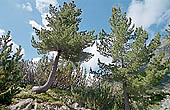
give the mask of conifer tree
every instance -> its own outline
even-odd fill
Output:
[[[21,47],[17,48],[17,52],[15,53],[13,53],[12,49],[13,43],[11,42],[10,33],[9,31],[7,34],[8,35],[4,35],[0,36],[0,103],[3,104],[10,104],[13,96],[14,95],[18,92],[19,89],[18,88],[21,82],[21,78],[22,78],[20,74],[20,59],[22,58],[21,51]]]
[[[47,82],[43,86],[39,87],[33,87],[33,89],[31,89],[37,93],[40,93],[46,91],[52,84],[54,80],[55,74],[58,67],[57,67],[59,59],[60,58],[61,58],[72,61],[72,62],[76,62],[84,60],[88,60],[86,59],[89,58],[90,54],[82,51],[84,49],[92,45],[94,40],[97,38],[93,35],[94,31],[87,32],[85,31],[79,31],[79,27],[78,27],[81,20],[80,16],[82,12],[81,9],[76,9],[76,5],[73,1],[69,3],[64,2],[63,6],[58,9],[54,6],[50,5],[49,10],[49,15],[45,18],[48,22],[47,29],[42,28],[41,30],[34,28],[35,32],[38,37],[39,41],[35,41],[34,36],[32,39],[32,46],[37,49],[38,53],[41,54],[45,54],[49,52],[53,51],[57,52],[52,69]]]
[[[160,34],[158,33],[155,37],[155,38],[151,40],[149,44],[147,44],[148,36],[147,32],[140,27],[135,29],[131,22],[131,18],[127,18],[125,13],[122,14],[121,10],[119,7],[118,9],[113,7],[112,10],[112,16],[109,20],[109,22],[111,26],[111,33],[106,33],[103,29],[101,33],[100,31],[99,43],[97,43],[97,48],[101,55],[112,58],[112,63],[108,64],[103,63],[99,60],[98,64],[100,68],[98,72],[104,72],[104,74],[109,74],[107,75],[110,79],[110,77],[115,81],[122,83],[124,94],[123,92],[124,98],[124,102],[125,110],[129,110],[133,108],[130,107],[130,102],[137,102],[138,108],[138,110],[140,106],[142,109],[146,109],[144,105],[145,101],[150,101],[144,97],[147,96],[147,90],[151,89],[151,87],[158,85],[165,73],[168,69],[168,64],[167,62],[163,63],[161,61],[164,55],[164,53],[162,53],[158,56],[154,57],[154,52],[160,44]]]

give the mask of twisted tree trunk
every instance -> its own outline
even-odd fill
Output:
[[[46,83],[42,86],[35,86],[32,88],[32,92],[33,91],[37,93],[41,93],[47,91],[51,86],[52,85],[55,78],[56,71],[58,66],[59,58],[61,54],[61,53],[59,50],[55,58],[54,63],[52,67],[52,70],[50,74]]]
[[[126,88],[126,83],[123,83],[124,96],[125,109],[126,110],[130,110],[129,99],[128,94]]]

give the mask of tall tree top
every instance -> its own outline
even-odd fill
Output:
[[[103,29],[100,33],[100,43],[97,43],[97,48],[101,55],[112,58],[112,64],[108,65],[105,64],[99,61],[99,67],[101,67],[106,73],[107,71],[113,73],[114,79],[119,81],[126,80],[133,74],[135,73],[139,73],[139,71],[142,67],[150,62],[154,54],[154,52],[160,44],[160,34],[158,33],[155,37],[155,38],[151,40],[149,44],[147,44],[148,37],[148,33],[140,27],[135,29],[134,30],[134,26],[131,21],[132,21],[131,18],[127,18],[126,13],[122,13],[120,8],[117,8],[113,7],[112,10],[112,15],[110,19],[109,18],[109,22],[111,26],[111,33],[106,33]]]

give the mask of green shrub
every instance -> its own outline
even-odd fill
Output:
[[[74,100],[83,106],[96,110],[113,110],[111,109],[118,110],[116,109],[121,110],[123,107],[123,101],[122,103],[123,97],[122,98],[123,93],[122,89],[119,83],[113,83],[101,80],[100,78],[98,79],[97,80],[94,76],[93,79],[90,79],[92,83],[90,86],[86,85],[73,88],[73,92],[72,90],[74,96]],[[83,81],[81,82],[86,82],[87,85],[88,78],[85,78],[83,79],[87,81]]]
[[[22,81],[22,82],[25,86],[30,85],[39,85],[39,86],[44,84],[47,81],[48,77],[48,76],[50,73],[52,65],[52,61],[53,63],[52,59],[49,59],[48,56],[43,56],[39,61],[35,61],[31,60],[32,61],[26,60],[22,60],[21,65],[22,67],[21,72],[22,70],[22,75],[24,75],[25,76],[23,80]]]
[[[26,76],[22,82],[25,86],[30,85],[42,85],[46,82],[51,71],[52,66],[54,61],[53,62],[53,58],[49,58],[48,56],[43,56],[40,60],[36,62],[32,61],[27,61],[23,60],[22,63],[22,74]],[[60,59],[60,61],[59,68],[55,77],[55,80],[52,86],[52,88],[69,89],[71,89],[72,82],[71,80],[71,76],[73,72],[73,64],[69,61],[65,61],[67,60]]]

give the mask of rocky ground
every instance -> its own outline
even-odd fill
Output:
[[[25,88],[27,89],[22,89],[20,93],[16,95],[13,99],[13,101],[11,105],[7,107],[0,108],[0,110],[92,110],[92,109],[84,107],[85,106],[81,105],[75,101],[73,96],[72,95],[71,91],[56,89],[50,89],[46,92],[45,93],[37,94],[33,92],[32,92],[30,88]],[[155,105],[154,109],[152,110],[170,110],[170,95],[167,95],[159,104]],[[165,91],[165,93],[169,93],[170,91],[169,85],[167,85],[169,89],[164,89]]]
[[[4,109],[0,108],[0,110],[2,109],[3,110],[92,110],[79,105],[78,103],[74,101],[74,99],[71,94],[71,91],[55,89],[51,90],[51,89],[44,93],[38,94],[35,93],[30,90],[30,88],[28,89],[22,89],[22,91],[13,98],[13,101],[11,105],[7,107],[4,107]]]
[[[170,110],[170,96],[167,96],[167,98],[161,101],[161,105],[160,110]]]
[[[9,106],[9,109],[12,110],[89,110],[91,109],[87,109],[83,107],[80,107],[78,103],[72,103],[70,99],[70,103],[68,100],[68,103],[65,105],[60,104],[56,104],[48,102],[38,102],[38,100],[36,99],[34,100],[30,98],[26,99],[23,99],[19,101],[19,103]]]
[[[48,102],[42,102],[37,99],[28,98],[26,99],[20,99],[18,103],[10,105],[8,108],[10,109],[8,110],[90,110],[92,109],[88,109],[84,107],[81,107],[78,103],[74,102],[74,104],[71,100],[71,99],[66,102],[68,103],[64,104],[60,104]],[[167,96],[167,98],[161,101],[159,107],[152,110],[170,110],[170,96]]]

